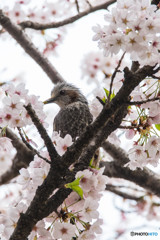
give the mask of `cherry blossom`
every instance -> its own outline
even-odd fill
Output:
[[[72,138],[68,133],[64,138],[60,138],[59,136],[57,143],[56,141],[56,145],[55,147],[59,155],[61,156],[66,152],[68,147],[69,147],[73,144],[72,139]]]
[[[146,159],[147,157],[147,153],[145,151],[144,147],[142,146],[137,145],[130,149],[128,153],[129,153],[130,163],[129,161],[126,165],[125,163],[125,166],[128,167],[128,165],[131,170],[135,170],[138,167],[142,169],[143,169],[144,165],[145,167],[147,163]]]
[[[98,211],[97,210],[97,209],[99,205],[97,201],[98,200],[94,200],[90,198],[87,198],[84,204],[84,206],[82,211],[82,215],[85,220],[90,222],[93,219],[97,219],[99,215]]]
[[[3,150],[8,152],[9,151],[12,149],[12,145],[11,141],[12,143],[11,139],[10,139],[7,137],[0,137],[0,150],[2,151]]]
[[[125,51],[130,53],[130,56],[133,61],[139,61],[143,66],[148,64],[153,65],[159,62],[159,54],[158,50],[159,40],[159,26],[158,24],[160,15],[159,14],[160,9],[156,11],[156,6],[151,4],[149,0],[142,1],[136,0],[136,2],[129,1],[122,4],[120,0],[117,0],[117,7],[113,8],[105,15],[105,19],[107,23],[107,25],[103,27],[99,25],[93,28],[93,30],[96,34],[92,40],[98,40],[99,47],[103,49],[105,55],[107,56],[110,54],[117,54],[121,50]],[[156,44],[154,44],[155,40],[155,36],[157,37]],[[154,52],[152,47],[152,46],[154,46]]]
[[[94,118],[98,116],[104,106],[96,98],[97,95],[104,103],[107,98],[105,91],[110,89],[111,82],[111,78],[120,58],[117,54],[124,52],[128,52],[127,62],[123,61],[117,72],[113,82],[112,93],[117,93],[122,85],[124,80],[124,75],[123,70],[125,66],[130,67],[130,60],[128,60],[128,56],[134,61],[138,61],[142,65],[154,65],[159,62],[159,54],[160,42],[159,33],[160,11],[148,0],[117,0],[117,6],[110,9],[105,16],[106,26],[97,25],[92,28],[96,35],[92,39],[98,41],[98,46],[104,52],[91,52],[85,55],[81,65],[82,77],[90,84],[96,86],[96,90],[92,92],[93,100],[88,103]],[[80,196],[77,191],[73,191],[62,204],[58,208],[56,213],[54,212],[36,224],[29,237],[30,240],[37,239],[41,240],[60,239],[95,239],[97,235],[102,233],[101,225],[102,221],[99,217],[98,208],[100,199],[108,181],[115,182],[103,175],[104,168],[94,169],[89,168],[77,173],[75,177],[79,188],[83,192]],[[123,122],[121,123],[124,128],[119,135],[119,130],[111,133],[107,140],[116,145],[120,145],[120,134],[122,133],[122,138],[133,139],[134,136],[135,143],[128,152],[130,160],[125,166],[130,168],[131,170],[142,169],[147,165],[154,167],[159,166],[160,153],[159,149],[160,145],[160,141],[155,124],[160,124],[160,104],[158,100],[142,104],[128,107],[128,113]],[[42,124],[46,127],[47,123],[45,121],[46,116],[43,110],[43,105],[38,96],[30,95],[23,82],[17,85],[13,78],[10,83],[4,85],[0,93],[2,100],[0,112],[0,124],[2,128],[2,137],[0,137],[0,166],[2,170],[6,169],[6,166],[11,165],[12,153],[16,151],[13,147],[11,140],[3,136],[6,127],[16,128],[31,125],[32,121],[23,105],[31,104]],[[16,226],[20,213],[25,211],[28,207],[34,196],[37,188],[45,179],[51,166],[41,158],[37,154],[27,168],[22,168],[19,172],[20,174],[13,184],[18,184],[20,196],[10,203],[10,210],[6,210],[1,214],[0,225],[0,236],[5,240],[9,238]],[[54,1],[55,5],[49,1],[41,2],[37,5],[33,1],[33,8],[30,4],[31,0],[17,0],[12,2],[13,6],[12,9],[6,5],[5,1],[0,4],[4,5],[4,11],[14,22],[19,23],[26,20],[31,20],[35,22],[46,23],[52,22],[66,18],[77,13],[77,8],[74,0],[70,0]],[[43,30],[33,34],[34,30],[30,29],[25,30],[30,37],[33,36],[33,42],[39,43],[39,48],[42,53],[47,55],[55,50],[63,40],[66,32],[65,27],[54,30]],[[143,80],[139,86],[131,93],[131,101],[144,101],[159,96],[159,79],[155,80],[155,76]],[[159,219],[159,215],[152,201],[152,196],[142,196],[143,200],[136,203],[135,208],[140,214],[144,214],[149,219]],[[60,133],[53,132],[52,141],[59,155],[62,156],[73,143],[71,136],[67,134],[64,138],[60,137]],[[80,12],[90,8],[88,1],[79,1]],[[46,149],[42,148],[39,154],[50,161],[50,157]],[[102,159],[108,161],[110,160],[106,153],[102,152]],[[104,1],[90,0],[92,6]],[[33,144],[33,140],[28,138],[27,141]],[[124,131],[125,127],[131,128]],[[65,217],[61,217],[64,213]]]
[[[83,232],[79,235],[78,240],[90,240],[95,239],[95,236],[93,232],[91,231],[85,231]]]
[[[45,122],[46,115],[43,111],[43,103],[39,101],[37,96],[33,95],[28,95],[28,90],[25,89],[25,85],[23,83],[19,84],[15,87],[11,82],[10,84],[6,84],[3,88],[4,91],[6,95],[2,100],[3,104],[3,108],[0,111],[0,116],[1,126],[6,127],[6,126],[15,127],[21,127],[32,124],[32,122],[25,108],[24,109],[24,105],[32,104],[32,106],[35,110],[42,124],[46,126],[47,128],[47,124]]]
[[[73,225],[69,223],[64,223],[56,222],[54,225],[54,229],[53,234],[54,238],[59,239],[65,240],[69,240],[74,236],[76,231],[76,227]]]
[[[145,148],[148,152],[150,157],[154,158],[156,156],[158,149],[159,151],[160,145],[160,138],[158,138],[154,136],[153,136],[151,137],[150,137],[146,145],[145,144]]]
[[[45,230],[45,223],[42,219],[42,221],[39,221],[35,226],[33,230],[29,236],[28,238],[29,240],[36,239],[36,238],[39,239],[43,240],[47,239],[51,239],[51,235],[49,231],[48,232],[46,228]]]
[[[23,168],[20,170],[20,174],[18,178],[17,177],[17,182],[22,185],[23,185],[24,190],[26,187],[27,189],[28,184],[29,186],[30,180],[30,175],[27,169]]]
[[[89,192],[91,189],[96,187],[97,185],[97,181],[96,177],[92,174],[92,172],[87,169],[83,171],[79,171],[76,175],[76,178],[82,177],[82,179],[80,181],[80,185],[82,189],[86,192]]]

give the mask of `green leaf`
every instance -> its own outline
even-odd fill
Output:
[[[101,99],[104,103],[106,102],[106,98],[105,97]]]
[[[78,178],[73,181],[73,182],[65,184],[65,187],[68,188],[69,188],[76,192],[81,198],[82,200],[83,198],[83,191],[81,187],[79,185],[80,180],[84,177],[82,176]]]
[[[115,96],[114,89],[110,96],[110,100],[112,100]],[[108,90],[104,88],[104,90],[106,94],[106,95],[108,99],[109,93],[109,91]],[[102,98],[102,100],[103,100],[103,99]]]
[[[160,131],[160,124],[155,124],[156,129],[159,131]]]
[[[74,191],[79,195],[82,200],[83,198],[83,191],[81,187],[79,186],[73,186],[72,189]]]
[[[107,98],[109,96],[109,92],[105,87],[104,90],[105,91]]]

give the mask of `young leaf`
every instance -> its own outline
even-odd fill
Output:
[[[160,124],[155,124],[156,129],[159,131],[160,131]]]
[[[84,177],[82,176],[78,178],[73,181],[73,182],[65,184],[65,187],[68,188],[69,188],[76,192],[81,198],[82,200],[83,198],[83,191],[81,187],[79,185],[80,180]]]
[[[104,90],[105,91],[107,98],[109,96],[109,92],[105,87]]]

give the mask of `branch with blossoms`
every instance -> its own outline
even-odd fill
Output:
[[[6,132],[6,137],[12,140],[12,144],[15,148],[18,151],[12,160],[12,165],[9,170],[8,170],[0,176],[0,185],[7,183],[18,175],[19,175],[19,170],[24,167],[26,168],[33,159],[35,154],[34,152],[27,148],[23,142],[9,129],[7,127]]]
[[[158,196],[160,196],[159,190],[158,190],[160,186],[159,181],[159,175],[146,168],[143,168],[143,170],[139,169],[133,171],[128,168],[125,168],[114,162],[109,162],[111,163],[105,162],[107,163],[103,162],[101,163],[101,167],[105,167],[105,169],[104,174],[108,176],[109,177],[120,178],[133,182],[147,190],[149,193],[154,194]],[[147,180],[147,184],[146,182]]]
[[[132,106],[133,105],[141,105],[149,102],[153,102],[159,100],[160,100],[160,97],[153,97],[155,98],[147,99],[142,101],[128,102],[128,105]]]
[[[27,169],[21,169],[19,178],[17,180],[23,187],[26,191],[26,196],[31,194],[31,199],[27,198],[27,203],[24,211],[20,210],[13,215],[19,216],[12,225],[16,226],[12,235],[9,240],[27,239],[30,233],[30,237],[34,239],[38,237],[38,233],[42,238],[44,233],[34,232],[34,225],[37,230],[40,225],[45,229],[45,237],[59,239],[64,231],[68,233],[67,239],[83,237],[89,228],[88,235],[92,240],[95,236],[92,226],[88,222],[98,218],[97,207],[98,207],[99,193],[104,190],[106,179],[102,176],[103,170],[87,168],[92,157],[97,149],[102,146],[113,157],[114,161],[100,164],[105,167],[105,174],[111,177],[123,178],[136,183],[151,192],[159,196],[159,180],[158,176],[144,167],[142,159],[147,159],[147,162],[151,161],[151,157],[157,152],[157,146],[159,146],[159,139],[150,138],[145,147],[141,146],[136,146],[130,150],[129,155],[133,158],[132,165],[125,153],[106,142],[106,140],[120,125],[128,112],[128,104],[134,89],[147,77],[152,76],[158,72],[159,68],[154,66],[152,57],[150,63],[152,66],[146,65],[139,67],[135,60],[131,69],[124,67],[124,77],[122,86],[114,97],[103,105],[103,109],[93,123],[87,126],[86,131],[78,138],[74,144],[70,144],[66,152],[61,157],[57,153],[57,145],[54,146],[45,129],[41,123],[45,119],[41,117],[42,107],[40,103],[31,106],[32,101],[25,96],[21,99],[16,95],[17,91],[8,91],[7,94],[10,97],[8,109],[12,112],[17,106],[21,111],[22,122],[20,122],[19,115],[15,118],[4,108],[4,115],[1,120],[4,125],[16,126],[16,124],[23,125],[27,125],[28,121],[28,113],[45,143],[48,151],[43,153],[46,157],[51,158],[51,165],[35,156],[34,160]],[[40,55],[33,46],[26,38],[21,29],[14,24],[1,12],[0,15],[0,22],[6,29],[21,45],[30,55],[35,54],[39,57]],[[104,37],[107,27],[102,32],[98,30],[97,34],[103,47],[107,47],[107,42],[109,34]],[[55,69],[51,67],[49,76],[54,73],[53,82],[63,81],[59,74],[55,73]],[[117,45],[121,43],[120,39],[116,38],[116,42],[114,47],[114,42],[110,45],[111,51],[117,51]],[[80,202],[83,206],[80,210],[73,206]],[[45,223],[51,222],[47,217],[53,219],[47,230],[45,228]],[[82,223],[83,218],[83,223],[77,232],[76,224]],[[146,48],[152,43],[154,48],[156,42],[147,42]],[[62,139],[57,134],[56,139],[60,143]],[[141,161],[137,166],[135,155]],[[124,26],[127,19],[126,17],[120,27]],[[131,36],[129,31],[123,38]],[[43,61],[43,68],[47,71],[45,63]],[[17,204],[15,211],[21,207]],[[138,56],[142,62],[142,55],[138,55]],[[18,107],[17,97],[20,103]],[[115,38],[115,31],[112,32]],[[121,193],[116,189],[117,194]],[[45,217],[45,221],[40,221]],[[111,81],[110,90],[113,82]],[[124,30],[121,34],[125,34]],[[10,101],[14,98],[14,102]],[[12,117],[14,121],[10,121]],[[73,199],[70,195],[74,195]],[[35,61],[38,58],[34,57]],[[55,75],[57,80],[54,80]],[[39,58],[42,60],[43,56]],[[72,201],[76,198],[75,202]],[[119,0],[118,4],[121,4]],[[51,235],[53,229],[53,234]]]
[[[78,159],[79,163],[87,165],[92,157],[96,149],[101,146],[104,141],[120,124],[126,113],[127,106],[124,104],[129,95],[134,87],[140,83],[145,77],[157,71],[153,67],[145,66],[135,73],[133,73],[126,68],[125,71],[125,79],[124,84],[116,95],[109,104],[106,104],[98,117],[93,123],[88,126],[86,130],[68,150],[62,157],[59,161],[59,165],[56,164],[56,158],[52,163],[51,167],[47,176],[42,185],[38,187],[34,198],[31,203],[31,204],[26,213],[22,214],[18,222],[14,232],[10,239],[20,239],[20,236],[26,237],[37,222],[43,215],[42,213],[44,209],[46,202],[48,198],[57,187],[61,188],[64,184],[64,180],[68,171],[68,167]],[[115,162],[111,163],[106,163],[106,168],[105,172],[109,171],[110,167],[109,166],[113,165],[112,170],[115,163],[117,169],[121,169],[120,170],[117,175],[129,178],[131,179],[130,169],[126,170],[120,163]],[[144,180],[149,174],[144,170],[142,171],[138,170],[132,173],[132,182],[137,174],[136,180],[140,176],[142,176],[139,183],[146,188],[151,188],[149,182],[147,186]],[[27,227],[26,232],[22,233],[22,229],[25,224]],[[55,195],[48,202],[55,200]],[[61,204],[64,199],[59,199],[59,204]],[[156,191],[153,187],[153,192],[158,194],[156,188]],[[71,193],[66,190],[67,194]],[[55,211],[52,207],[50,210]],[[141,175],[143,171],[144,175]],[[92,142],[90,145],[90,140]],[[140,181],[143,179],[143,182]],[[53,169],[52,164],[54,167]]]
[[[109,155],[113,158],[113,162],[101,162],[100,164],[101,168],[105,166],[105,170],[104,173],[105,174],[109,177],[121,178],[133,182],[138,185],[150,192],[158,196],[160,196],[159,191],[160,184],[158,178],[159,180],[159,175],[154,173],[154,172],[147,168],[139,169],[133,171],[128,168],[127,165],[130,161],[129,157],[128,156],[123,149],[115,147],[114,145],[108,142],[103,142],[103,147]]]
[[[64,80],[54,67],[49,61],[48,59],[44,57],[41,53],[34,45],[29,39],[27,35],[21,30],[20,26],[17,25],[12,22],[11,22],[9,18],[3,14],[2,10],[0,10],[0,23],[6,30],[22,47],[25,51],[31,58],[35,60],[35,61],[44,71],[53,83],[56,84],[57,82],[61,82],[64,81]]]
[[[29,21],[21,22],[19,25],[23,28],[21,29],[30,28],[37,30],[41,30],[53,28],[56,28],[67,25],[76,21],[83,17],[88,15],[89,14],[102,9],[105,9],[112,4],[116,2],[116,0],[112,0],[108,1],[108,0],[102,4],[100,4],[96,6],[90,6],[89,9],[85,10],[86,11],[81,12],[76,15],[64,20],[59,22],[55,22],[43,24],[36,22]]]

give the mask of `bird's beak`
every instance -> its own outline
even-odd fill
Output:
[[[47,104],[55,102],[56,98],[57,97],[52,97],[47,100],[42,103]]]

